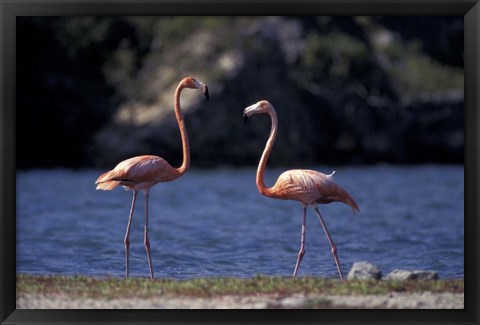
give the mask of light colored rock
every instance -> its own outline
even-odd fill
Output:
[[[408,280],[412,278],[413,276],[413,272],[411,271],[405,270],[395,269],[386,276],[385,279],[400,280]]]
[[[422,280],[436,280],[439,278],[438,274],[439,273],[435,271],[421,270],[417,270],[413,271],[413,273],[415,275],[415,279]]]
[[[362,280],[381,279],[382,274],[378,267],[375,265],[365,261],[361,261],[359,262],[355,262],[349,272],[347,278],[349,280]]]
[[[295,296],[287,297],[285,298],[280,301],[279,305],[283,308],[301,308],[308,303],[308,298],[303,295],[293,295]]]
[[[395,269],[386,276],[386,279],[401,280],[435,280],[439,278],[438,276],[438,272],[434,271],[416,270],[412,271],[406,270]]]

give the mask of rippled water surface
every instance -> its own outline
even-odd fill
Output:
[[[259,195],[255,185],[255,168],[242,169],[190,170],[175,182],[159,184],[151,190],[149,228],[153,265],[156,277],[183,278],[218,276],[250,277],[259,274],[288,276],[292,274],[300,243],[302,208],[298,202],[271,199]],[[380,166],[336,168],[334,180],[346,189],[356,200],[362,212],[354,216],[349,207],[340,203],[319,206],[327,226],[337,246],[341,265],[346,275],[354,261],[368,261],[378,265],[384,275],[397,268],[437,270],[441,278],[463,278],[464,272],[464,166],[400,166],[378,165]],[[125,269],[123,240],[127,223],[132,194],[122,189],[104,192],[95,190],[94,182],[101,171],[34,170],[17,172],[17,272],[33,274],[75,274],[101,276],[123,276]],[[313,210],[309,209],[306,232],[306,252],[298,276],[307,275],[336,277],[337,273],[327,240]],[[148,266],[143,243],[144,197],[139,193],[130,237],[131,245],[131,276],[148,277]],[[283,169],[270,169],[266,175],[266,185],[272,185]],[[333,170],[322,165],[314,169],[327,173]]]

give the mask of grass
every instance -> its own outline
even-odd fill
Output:
[[[209,278],[200,278],[188,280],[132,278],[127,279],[110,277],[104,278],[81,276],[40,276],[17,274],[16,283],[17,296],[28,294],[61,295],[76,297],[103,298],[137,297],[146,298],[160,295],[167,295],[197,297],[209,297],[227,295],[239,295],[246,296],[250,295],[271,294],[286,296],[293,294],[352,295],[387,294],[391,292],[406,292],[410,293],[427,291],[438,292],[464,293],[464,280],[429,280],[421,281],[417,280],[403,281],[386,280],[376,281],[348,281],[343,283],[336,279],[330,279],[311,277],[302,277],[294,279],[289,277],[274,277],[259,275],[252,278],[245,279],[221,277]]]

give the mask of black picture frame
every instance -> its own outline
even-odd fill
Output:
[[[478,220],[479,206],[478,194],[479,178],[478,168],[479,160],[479,108],[480,55],[479,30],[480,3],[473,0],[370,1],[356,0],[323,1],[319,0],[251,1],[218,0],[142,1],[127,0],[99,1],[78,0],[61,2],[44,0],[15,2],[1,0],[0,5],[1,27],[1,65],[0,150],[1,154],[0,165],[0,258],[1,262],[0,279],[0,324],[99,323],[103,324],[124,323],[132,324],[155,323],[273,323],[281,324],[294,323],[352,324],[357,323],[373,323],[390,324],[421,323],[478,324],[479,320],[479,249],[478,236],[480,232]],[[15,197],[16,182],[15,171],[15,74],[15,32],[17,16],[65,16],[70,15],[220,15],[224,16],[255,15],[404,15],[456,15],[464,17],[465,31],[465,235],[465,310],[188,310],[16,310],[15,287],[16,260]]]

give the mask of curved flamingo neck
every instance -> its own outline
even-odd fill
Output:
[[[271,192],[271,188],[266,187],[264,179],[264,175],[268,158],[274,144],[276,138],[278,122],[277,118],[276,113],[273,109],[267,110],[271,118],[271,131],[264,150],[262,155],[257,169],[256,180],[256,184],[258,189],[260,193],[264,195],[269,196]]]
[[[174,101],[174,108],[175,114],[178,124],[180,130],[182,145],[183,156],[183,160],[181,166],[176,169],[180,175],[186,172],[190,166],[190,151],[187,130],[183,118],[183,116],[180,105],[180,95],[182,91],[185,87],[182,81],[177,87],[175,92]]]

